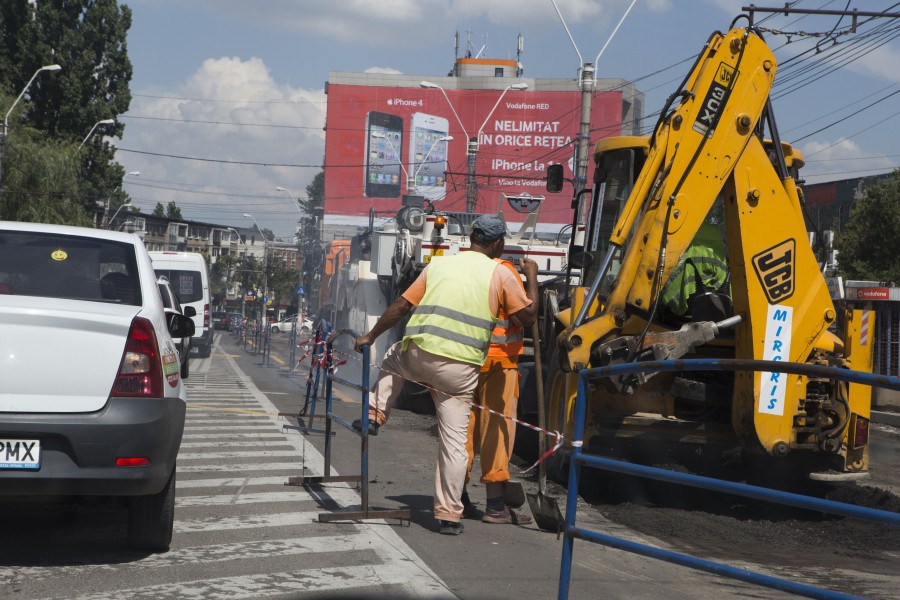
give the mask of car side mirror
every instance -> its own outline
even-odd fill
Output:
[[[569,258],[569,263],[574,267],[580,269],[590,268],[593,263],[593,253],[582,251],[573,251]]]
[[[192,306],[185,306],[187,307],[183,307],[183,315],[190,318],[194,317],[198,314],[197,313],[196,309]]]
[[[168,328],[170,335],[174,338],[192,337],[195,332],[195,326],[191,318],[185,315],[175,313],[170,316],[168,322]]]
[[[562,164],[552,164],[547,167],[546,184],[546,190],[550,193],[557,193],[562,191],[565,180],[564,173],[564,168]]]

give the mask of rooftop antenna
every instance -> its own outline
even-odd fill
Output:
[[[458,64],[459,54],[459,33],[457,29],[454,33],[454,55],[453,68],[451,72],[452,76],[459,76],[459,68]]]
[[[516,76],[520,77],[524,74],[524,69],[522,65],[521,58],[522,54],[524,50],[524,38],[520,32],[517,37],[517,46],[516,59],[517,65]]]
[[[476,54],[475,58],[480,58],[487,48],[487,34],[484,34],[483,37],[484,42],[481,48]]]

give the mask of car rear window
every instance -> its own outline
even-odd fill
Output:
[[[30,296],[126,304],[138,306],[143,305],[134,246],[123,242],[57,233],[0,230],[0,293]]]
[[[199,271],[183,270],[172,270],[155,268],[157,277],[163,276],[167,278],[173,291],[178,297],[182,304],[197,302],[203,300],[203,295],[201,274]]]

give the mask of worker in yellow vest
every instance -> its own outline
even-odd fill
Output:
[[[397,324],[415,307],[415,311],[407,324],[403,339],[390,347],[383,360],[381,373],[370,395],[369,435],[377,435],[407,379],[428,386],[435,404],[439,436],[439,450],[435,480],[434,514],[440,523],[440,533],[450,535],[462,534],[462,497],[467,463],[466,444],[469,414],[475,395],[480,368],[487,356],[491,334],[502,308],[514,324],[529,327],[535,321],[537,306],[526,295],[517,276],[493,260],[501,255],[504,246],[505,224],[498,216],[482,215],[474,220],[470,234],[471,250],[453,256],[435,257],[406,291],[389,306],[370,331],[355,341],[357,351]],[[536,275],[537,264],[527,259],[522,262],[523,271]],[[361,429],[361,421],[353,422],[354,428]]]
[[[473,407],[470,414],[467,444],[467,463],[466,482],[470,481],[475,452],[480,455],[481,481],[486,486],[486,509],[482,515],[470,500],[465,489],[463,493],[464,517],[473,518],[481,515],[482,522],[500,524],[528,524],[532,519],[525,513],[521,513],[505,505],[503,492],[505,483],[510,480],[509,461],[513,451],[516,430],[515,422],[477,407]],[[524,348],[524,329],[512,321],[502,308],[491,336],[491,342],[485,363],[481,368],[476,396],[476,404],[508,417],[516,417],[519,391],[518,359]],[[526,273],[526,282],[523,289],[534,307],[538,305],[538,289],[536,271]],[[504,268],[513,272],[522,287],[515,265],[508,261],[495,259]]]

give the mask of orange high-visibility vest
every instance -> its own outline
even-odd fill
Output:
[[[510,322],[509,316],[501,305],[498,320],[491,334],[490,344],[486,361],[481,370],[488,370],[491,364],[500,363],[503,368],[516,368],[519,355],[523,353],[524,343],[524,332],[523,328]],[[508,261],[500,259],[494,259],[505,267],[511,269],[516,275],[521,285],[521,280],[514,265]]]

